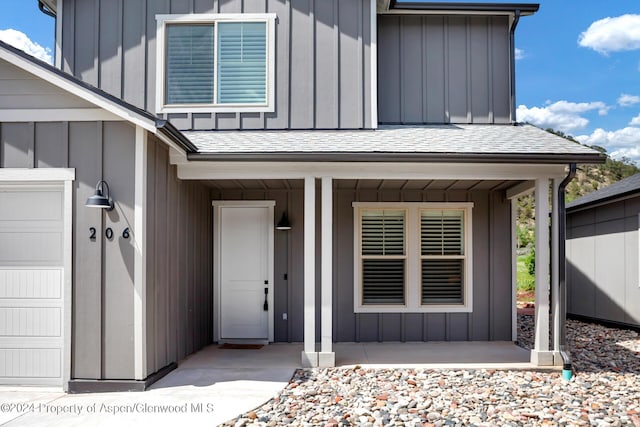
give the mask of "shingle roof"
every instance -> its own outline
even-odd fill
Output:
[[[616,199],[636,193],[640,194],[640,173],[634,175],[612,184],[606,187],[586,195],[567,204],[567,210],[574,209],[598,202],[602,202]]]
[[[600,153],[587,147],[552,134],[530,125],[386,125],[374,130],[298,130],[276,131],[191,131],[182,133],[198,148],[198,154],[193,154],[193,158],[201,156],[212,158],[242,157],[252,155],[297,155],[301,158],[305,155],[377,155],[381,158],[397,155],[426,156],[481,158],[516,158],[529,159],[544,158],[551,162],[602,162],[604,158]]]

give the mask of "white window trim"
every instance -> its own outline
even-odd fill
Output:
[[[442,313],[473,312],[473,269],[472,210],[475,203],[467,202],[436,203],[406,202],[353,202],[354,224],[354,313],[406,313],[410,312],[429,313]],[[406,297],[404,305],[363,305],[361,301],[362,289],[361,282],[362,278],[361,255],[361,211],[367,209],[401,209],[406,210],[406,267],[405,290]],[[421,305],[421,266],[420,233],[420,212],[426,209],[464,209],[465,239],[464,303],[452,305]]]
[[[272,13],[257,14],[248,13],[246,14],[164,14],[156,15],[157,26],[156,35],[156,113],[197,113],[254,112],[275,112],[275,34],[276,14]],[[267,38],[266,42],[267,50],[267,100],[266,104],[254,105],[240,104],[236,105],[228,104],[200,104],[171,106],[165,104],[165,29],[167,24],[184,23],[182,24],[226,22],[267,22]],[[214,72],[214,81],[217,78]],[[216,41],[217,39],[217,26],[216,28]],[[214,82],[214,93],[216,84]]]

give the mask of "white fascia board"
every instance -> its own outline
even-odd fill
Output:
[[[13,65],[31,74],[48,82],[61,89],[110,112],[124,120],[128,121],[147,130],[155,133],[155,122],[146,118],[141,117],[130,110],[77,84],[57,74],[39,66],[33,62],[4,49],[0,49],[0,59],[4,60]]]
[[[191,161],[190,163],[178,163],[178,178],[184,179],[302,179],[310,175],[318,177],[329,176],[335,179],[401,179],[502,180],[532,180],[564,175],[564,165],[506,164],[425,163],[341,162],[223,162]]]
[[[122,118],[102,108],[65,108],[61,109],[0,109],[0,122],[34,122],[32,121],[45,122],[76,121],[122,121]]]

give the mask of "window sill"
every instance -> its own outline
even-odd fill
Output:
[[[168,106],[160,108],[157,112],[159,114],[186,113],[261,113],[268,112],[270,113],[275,111],[274,107],[264,105],[256,106],[211,106],[213,105],[199,106],[194,105],[192,106]]]
[[[436,306],[420,306],[416,307],[398,306],[354,306],[354,313],[469,313],[473,312],[473,307],[469,305],[461,306],[463,305],[452,305],[448,306],[444,305],[440,305]]]

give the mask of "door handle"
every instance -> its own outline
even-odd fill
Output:
[[[264,291],[265,297],[264,301],[263,308],[264,311],[268,311],[268,289],[269,291],[267,284],[268,286],[268,280],[265,280],[264,282],[265,286]]]

